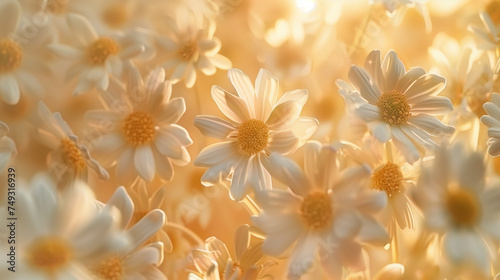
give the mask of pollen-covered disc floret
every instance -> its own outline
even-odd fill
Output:
[[[154,121],[150,115],[144,112],[138,112],[138,111],[130,114],[124,121],[123,127],[126,138],[131,144],[138,145],[146,144],[151,142],[155,134],[155,125]]]
[[[314,229],[322,229],[326,228],[331,224],[333,216],[333,209],[331,199],[327,193],[318,191],[319,192],[314,192],[305,197],[300,208],[302,217],[304,222],[310,227]]]
[[[182,58],[183,59],[187,61],[191,59],[195,54],[197,50],[197,47],[195,43],[191,41],[189,41],[179,50],[179,54]]]
[[[23,56],[22,50],[18,44],[12,40],[8,39],[0,40],[0,73],[4,73],[11,72],[17,69],[21,64]]]
[[[111,256],[102,261],[100,264],[93,268],[92,269],[101,279],[110,280],[118,280],[122,279],[122,259],[118,256]]]
[[[68,165],[70,167],[77,170],[83,169],[85,166],[85,160],[82,155],[80,151],[76,146],[74,142],[67,138],[64,138],[61,142],[64,163]]]
[[[468,191],[461,188],[457,188],[452,190],[451,190],[446,194],[445,203],[446,209],[454,225],[460,227],[471,227],[476,225],[481,215],[481,210],[479,202],[475,196]]]
[[[47,237],[42,237],[34,241],[31,246],[28,250],[28,260],[33,266],[48,272],[56,271],[68,264],[71,260],[73,256],[73,250],[66,241],[58,237],[50,236],[45,236]]]
[[[377,190],[384,191],[390,196],[400,191],[402,184],[403,180],[403,176],[401,170],[399,166],[390,162],[389,161],[386,165],[377,171],[372,175],[372,188]]]
[[[252,155],[256,154],[260,152],[267,147],[269,139],[269,129],[265,123],[259,120],[254,119],[250,119],[250,120],[243,122],[238,129],[237,140],[238,140],[239,148],[241,152],[247,155]]]
[[[408,103],[404,94],[396,90],[391,90],[381,95],[376,104],[376,106],[380,109],[380,113],[383,119],[387,122],[391,124],[404,124],[408,119],[411,115],[410,110],[410,106]]]
[[[114,40],[110,38],[106,37],[101,37],[89,46],[87,50],[87,54],[88,58],[91,63],[96,65],[103,64],[110,55],[115,55],[119,53],[120,49],[118,43]]]

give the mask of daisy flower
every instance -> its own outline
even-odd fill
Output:
[[[488,127],[488,136],[490,137],[487,143],[488,147],[488,152],[490,155],[495,157],[500,155],[500,93],[493,93],[491,97],[491,102],[484,103],[483,107],[487,114],[481,117],[481,122]]]
[[[232,173],[230,192],[233,199],[239,201],[243,199],[251,187],[255,190],[270,188],[271,178],[269,171],[273,166],[269,164],[269,155],[273,152],[284,155],[292,153],[312,135],[318,126],[317,119],[299,116],[308,96],[307,90],[301,89],[286,92],[276,103],[279,88],[277,79],[270,74],[267,70],[261,69],[256,80],[254,88],[248,76],[238,69],[230,69],[228,73],[229,78],[238,95],[231,94],[218,86],[212,86],[212,97],[221,111],[230,121],[223,120],[214,116],[196,116],[194,123],[203,135],[224,140],[225,141],[204,148],[194,162],[195,166],[209,167],[201,179],[203,185],[211,186],[225,179]]]
[[[78,138],[73,132],[66,122],[62,118],[60,113],[53,113],[48,109],[44,103],[40,101],[38,107],[39,114],[41,122],[37,129],[37,139],[46,146],[52,149],[48,157],[48,167],[55,173],[58,180],[64,184],[72,184],[76,178],[85,182],[88,180],[88,170],[91,169],[102,179],[109,179],[109,174],[96,160],[92,158],[87,147],[78,142]]]
[[[271,264],[265,261],[265,257],[262,251],[262,240],[251,244],[250,226],[246,225],[239,227],[235,235],[235,247],[236,255],[232,257],[226,245],[220,240],[215,237],[208,238],[205,242],[205,250],[199,249],[195,250],[190,254],[199,273],[192,273],[188,276],[190,280],[195,280],[212,279],[216,280],[227,279],[259,279],[266,278],[262,272]]]
[[[388,235],[384,228],[370,215],[382,209],[386,203],[386,195],[378,192],[368,192],[363,187],[369,178],[369,171],[365,166],[353,167],[342,170],[340,165],[337,151],[330,146],[323,146],[318,142],[312,141],[305,144],[305,173],[291,160],[276,154],[271,155],[270,162],[275,168],[275,177],[289,187],[291,191],[275,189],[261,191],[256,194],[257,201],[263,210],[262,214],[253,217],[254,224],[265,233],[266,238],[263,244],[263,252],[272,256],[282,256],[290,247],[292,251],[288,268],[289,278],[297,279],[310,269],[314,260],[319,261],[330,279],[342,279],[343,266],[352,271],[363,271],[366,267],[362,254],[362,247],[360,242],[384,245],[388,242]]]
[[[84,16],[73,14],[68,14],[67,21],[70,29],[75,39],[72,41],[74,45],[53,44],[49,45],[49,49],[55,54],[74,63],[67,73],[67,78],[70,79],[79,76],[77,85],[73,92],[75,94],[80,94],[93,88],[96,87],[100,90],[106,90],[109,85],[109,80],[110,76],[121,77],[124,65],[124,63],[135,57],[144,51],[144,46],[135,40],[124,38],[117,38],[100,35],[98,35],[88,20]]]
[[[14,142],[11,138],[7,137],[7,135],[9,131],[9,127],[4,123],[0,121],[0,173],[1,175],[11,161],[13,156],[17,154],[17,151],[16,146]]]
[[[186,129],[176,124],[186,110],[184,99],[179,97],[171,99],[171,83],[165,80],[165,73],[163,69],[158,68],[148,73],[144,83],[137,68],[132,67],[125,88],[117,79],[112,79],[109,89],[101,94],[106,109],[87,112],[86,117],[90,124],[98,130],[99,137],[93,140],[94,147],[99,154],[105,156],[107,165],[116,167],[118,178],[130,183],[138,176],[147,181],[152,181],[157,173],[162,180],[170,181],[174,175],[172,163],[181,166],[187,165],[191,160],[186,148],[193,143]]]
[[[468,28],[476,37],[478,40],[478,47],[481,49],[494,51],[498,56],[498,47],[500,43],[500,2],[495,0],[489,2],[485,8],[485,10],[479,13],[479,17],[481,21],[482,25],[477,25],[471,24]]]
[[[0,26],[0,92],[2,100],[9,105],[17,104],[20,100],[21,92],[25,92],[34,94],[38,94],[42,93],[43,88],[39,81],[31,73],[30,69],[35,63],[29,52],[24,53],[24,49],[20,42],[23,39],[16,32],[21,16],[21,5],[16,1],[9,1],[2,1],[0,8],[0,18],[2,18],[2,23]]]
[[[160,210],[156,209],[149,212],[136,223],[127,229],[133,217],[134,207],[132,200],[128,195],[124,187],[120,187],[115,192],[102,211],[108,211],[112,208],[118,209],[122,218],[119,228],[130,238],[130,246],[126,247],[125,249],[92,261],[89,265],[91,272],[99,279],[121,279],[125,280],[144,279],[153,280],[166,279],[165,275],[157,268],[163,261],[164,245],[160,242],[143,245],[165,225],[165,214]]]
[[[441,122],[435,115],[441,115],[453,110],[453,106],[448,98],[436,95],[445,87],[445,78],[434,74],[428,74],[419,66],[406,71],[404,66],[394,51],[390,51],[381,64],[380,51],[376,50],[370,53],[365,62],[365,69],[357,66],[352,66],[349,72],[349,78],[357,91],[353,92],[339,90],[343,97],[355,103],[354,111],[368,126],[373,136],[381,142],[387,142],[391,139],[404,156],[406,161],[412,164],[424,155],[426,150],[433,149],[438,146],[431,136],[437,137],[452,134],[455,129]],[[342,82],[337,81],[337,86],[342,87]]]
[[[215,27],[213,23],[202,29],[190,22],[186,22],[181,24],[182,20],[178,20],[176,24],[172,24],[170,36],[161,38],[159,42],[161,47],[168,55],[162,66],[171,71],[168,79],[176,83],[183,79],[186,87],[191,88],[195,83],[198,70],[208,76],[213,75],[217,68],[225,70],[229,69],[232,64],[230,60],[219,53],[221,46],[221,42],[218,38],[214,37]]]
[[[495,242],[500,241],[500,209],[498,201],[500,200],[500,187],[498,183],[488,182],[486,178],[486,168],[483,155],[476,152],[468,152],[461,144],[456,144],[450,148],[442,148],[437,154],[432,167],[423,169],[417,185],[420,189],[418,201],[425,216],[425,222],[428,229],[439,234],[443,238],[442,249],[448,258],[456,265],[473,265],[482,271],[485,275],[489,275],[491,259],[486,237]]]
[[[91,279],[90,271],[87,269],[86,262],[120,251],[128,244],[121,233],[116,230],[117,224],[117,217],[115,211],[104,211],[100,213],[96,207],[94,197],[89,187],[82,183],[77,183],[74,188],[65,189],[59,196],[54,185],[48,178],[38,176],[33,179],[31,188],[18,188],[17,193],[17,204],[18,226],[16,247],[20,264],[16,275],[21,279]]]

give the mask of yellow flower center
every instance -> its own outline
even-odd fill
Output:
[[[243,122],[238,129],[237,137],[240,150],[243,154],[249,155],[253,155],[259,153],[265,148],[266,148],[269,140],[269,129],[265,123],[259,120],[254,119],[250,119],[250,120]]]
[[[119,53],[120,49],[118,43],[114,40],[110,38],[106,37],[101,37],[89,46],[87,50],[87,55],[90,62],[95,65],[99,65],[103,64],[110,55],[115,55]]]
[[[310,194],[306,197],[304,199],[301,206],[301,214],[304,221],[308,226],[314,229],[325,229],[331,224],[333,216],[333,211],[331,199],[327,193],[318,191]]]
[[[490,17],[492,21],[496,24],[500,24],[500,1],[498,0],[493,0],[488,3],[485,9],[487,13]]]
[[[387,163],[387,164],[377,171],[372,175],[372,188],[380,191],[384,191],[390,196],[400,191],[402,185],[403,177],[401,170],[399,166],[390,162]]]
[[[195,43],[191,41],[189,41],[179,50],[179,54],[182,58],[182,59],[187,61],[189,60],[194,56],[197,51],[197,47]]]
[[[112,280],[118,280],[122,279],[122,259],[118,256],[111,256],[102,261],[100,264],[93,268],[92,269],[101,279]]]
[[[18,44],[12,40],[8,39],[0,40],[0,73],[4,73],[11,72],[15,70],[20,66],[23,56],[22,50]]]
[[[152,118],[149,114],[142,112],[132,112],[124,121],[124,126],[123,126],[126,138],[131,144],[138,145],[146,144],[151,142],[155,134],[155,124]]]
[[[83,169],[86,165],[85,160],[82,155],[80,151],[76,146],[75,143],[68,138],[66,138],[61,141],[61,145],[63,153],[63,159],[65,164],[74,169],[79,170]]]
[[[72,260],[73,256],[73,251],[69,244],[64,240],[58,237],[47,236],[38,239],[34,241],[27,251],[28,261],[35,267],[45,270],[50,273],[57,271],[68,264]]]
[[[408,103],[404,94],[396,90],[392,90],[382,94],[375,105],[380,109],[381,117],[387,122],[391,124],[402,124],[406,122],[411,115],[410,110],[410,106]]]
[[[451,190],[446,194],[445,205],[449,215],[452,221],[456,226],[463,227],[470,227],[476,225],[481,215],[481,210],[480,205],[477,199],[473,194],[466,190],[461,188],[457,188],[452,190]]]
[[[118,28],[123,26],[128,20],[130,16],[130,14],[129,10],[127,6],[122,4],[123,3],[117,3],[110,5],[104,12],[102,16],[105,23],[109,26],[113,28]]]

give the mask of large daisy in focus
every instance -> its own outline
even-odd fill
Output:
[[[289,259],[288,279],[298,279],[311,268],[313,261],[319,260],[329,279],[342,279],[343,271],[342,266],[352,271],[363,271],[366,267],[362,254],[362,243],[384,245],[389,240],[387,232],[371,215],[384,207],[386,203],[385,193],[369,192],[363,186],[369,179],[369,170],[364,166],[357,166],[342,170],[340,165],[337,151],[330,146],[323,146],[319,143],[311,141],[305,145],[305,173],[290,159],[274,154],[270,158],[270,163],[276,167],[272,175],[287,185],[292,191],[274,189],[257,192],[256,198],[263,210],[262,214],[253,217],[254,223],[267,235],[263,245],[263,252],[272,256],[282,256],[292,247],[292,254]]]
[[[366,123],[373,136],[383,143],[392,140],[401,151],[407,162],[413,163],[424,155],[426,150],[438,147],[432,136],[436,137],[448,135],[454,132],[454,128],[443,123],[434,116],[446,114],[454,109],[448,97],[436,96],[445,86],[445,78],[434,74],[427,74],[421,67],[414,67],[407,71],[394,51],[390,51],[381,63],[380,51],[376,50],[370,53],[365,62],[365,69],[357,66],[352,66],[349,72],[349,78],[356,89],[355,93],[341,90],[343,97],[353,103],[355,113]],[[338,81],[339,88],[343,83]]]
[[[53,44],[49,45],[49,49],[55,54],[74,63],[67,73],[67,78],[73,78],[78,76],[78,83],[73,93],[80,94],[96,87],[100,90],[106,90],[109,85],[109,78],[112,76],[120,78],[124,67],[124,63],[137,56],[144,51],[144,46],[139,41],[132,38],[126,38],[110,37],[97,34],[91,24],[85,17],[75,14],[69,14],[67,17],[68,25],[75,38],[73,45]]]
[[[491,181],[487,181],[486,174],[486,168],[483,155],[479,153],[466,151],[460,144],[456,144],[450,148],[442,148],[437,154],[432,167],[423,169],[417,185],[420,190],[418,198],[419,204],[423,211],[427,228],[432,231],[437,233],[443,238],[442,249],[453,264],[460,266],[473,266],[482,271],[485,275],[489,275],[491,258],[488,241],[500,242],[500,185]]]
[[[243,199],[251,187],[255,190],[262,190],[271,187],[271,177],[268,170],[274,167],[268,163],[270,154],[274,152],[283,155],[287,155],[293,152],[307,140],[316,130],[318,123],[315,118],[299,117],[301,111],[308,97],[307,90],[301,89],[286,92],[277,102],[278,92],[278,80],[270,74],[267,70],[261,69],[256,80],[255,89],[248,76],[238,69],[231,69],[227,74],[238,95],[231,94],[218,86],[212,86],[212,96],[222,113],[231,120],[226,121],[214,116],[196,116],[194,123],[203,135],[220,139],[225,141],[204,148],[194,162],[195,166],[209,167],[201,179],[202,183],[206,186],[211,186],[225,179],[232,173],[230,192],[233,199],[239,201]]]
[[[171,83],[165,80],[165,73],[163,69],[158,68],[150,72],[144,82],[136,68],[131,67],[125,88],[118,80],[112,79],[109,89],[101,94],[106,109],[89,111],[86,115],[87,119],[96,130],[97,138],[92,140],[98,155],[103,155],[103,165],[116,166],[118,178],[130,183],[138,176],[147,181],[152,181],[157,173],[162,180],[170,181],[174,175],[172,163],[183,166],[190,162],[190,157],[186,147],[193,143],[186,129],[176,124],[186,110],[184,99],[179,97],[171,99]]]

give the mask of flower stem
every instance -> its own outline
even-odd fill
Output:
[[[393,234],[393,238],[391,241],[392,263],[398,263],[399,261],[399,255],[398,238],[398,234],[397,225],[395,221],[392,221]]]

